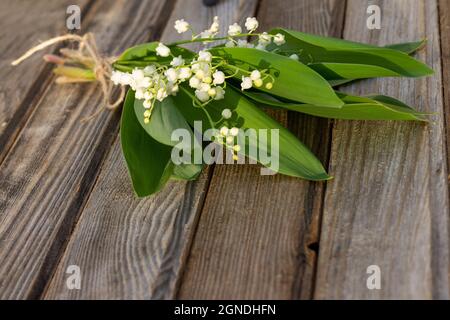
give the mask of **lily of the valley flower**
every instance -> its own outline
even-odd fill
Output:
[[[244,77],[243,75],[241,85],[241,90],[244,90],[252,88],[252,79],[249,77]]]
[[[215,34],[219,32],[219,20],[218,16],[216,16],[213,18],[213,22],[209,30],[211,32],[209,33]]]
[[[252,17],[248,17],[246,20],[245,25],[246,28],[249,32],[253,32],[254,31],[258,28],[259,24],[256,18]]]
[[[250,75],[251,80],[252,80],[254,85],[257,87],[261,87],[263,83],[262,79],[261,78],[261,73],[257,70],[253,70]]]
[[[189,86],[192,88],[197,89],[201,82],[200,81],[197,77],[193,77],[191,78],[190,78],[189,82]]]
[[[239,131],[239,129],[235,127],[234,127],[230,129],[229,133],[230,135],[235,137],[236,136],[238,135]]]
[[[201,90],[200,91],[199,89],[195,91],[195,94],[198,99],[202,102],[205,102],[209,100],[210,98],[210,97],[207,91]]]
[[[210,62],[211,62],[212,58],[212,54],[207,51],[203,50],[198,53],[198,57],[197,61]]]
[[[253,48],[254,46],[254,45],[250,43],[249,44],[247,40],[243,39],[239,39],[237,42],[237,46],[243,48]]]
[[[232,115],[232,113],[230,109],[224,109],[221,114],[224,119],[230,119]]]
[[[274,43],[279,46],[285,43],[285,36],[279,33],[274,36]]]
[[[258,43],[261,45],[265,46],[271,43],[271,36],[266,32],[264,32],[260,35],[259,36]]]
[[[176,82],[178,78],[178,72],[173,68],[169,68],[165,73],[165,74],[167,78],[170,82]]]
[[[178,67],[184,65],[185,62],[181,55],[180,56],[173,58],[173,59],[170,64],[174,67]]]
[[[257,80],[261,78],[261,73],[257,70],[253,70],[251,73],[250,77],[253,81]]]
[[[213,84],[217,85],[222,84],[225,82],[225,74],[221,71],[216,71],[213,75],[214,81],[213,79]]]
[[[218,86],[216,87],[215,88],[216,92],[216,96],[215,94],[214,100],[220,100],[224,99],[225,91],[222,87]]]
[[[231,47],[235,47],[236,45],[234,41],[228,41],[225,43],[225,47],[229,48]]]
[[[178,73],[178,77],[181,81],[185,81],[187,79],[191,77],[192,73],[190,68],[186,67],[181,67],[183,68],[180,68]]]
[[[241,145],[235,144],[235,139],[238,135],[240,130],[236,127],[229,128],[225,126],[224,126],[220,128],[219,132],[216,137],[216,142],[225,145],[228,149],[232,151],[233,159],[234,160],[239,160],[238,153],[241,149]],[[228,109],[224,109],[222,113],[225,119],[224,113],[230,116],[231,118],[231,111]],[[225,143],[224,141],[225,138]]]
[[[184,19],[180,19],[175,21],[175,28],[178,33],[183,33],[189,30],[190,25]]]
[[[242,29],[237,23],[233,23],[235,24],[229,26],[228,33],[229,36],[235,36],[241,33],[242,33]]]
[[[156,54],[162,57],[167,57],[169,56],[171,52],[169,48],[162,43],[159,43],[156,49]]]

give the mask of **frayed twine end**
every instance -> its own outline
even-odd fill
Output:
[[[104,108],[113,110],[120,106],[124,99],[125,95],[125,88],[123,85],[117,100],[110,102],[114,85],[110,80],[113,69],[111,64],[117,59],[114,57],[103,58],[98,52],[94,34],[88,33],[83,36],[72,34],[67,34],[49,39],[30,49],[19,58],[13,61],[11,65],[16,66],[37,52],[42,50],[54,44],[65,41],[74,41],[79,43],[78,49],[74,50],[63,47],[60,51],[64,57],[53,55],[44,55],[44,61],[58,65],[56,73],[60,76],[54,81],[59,84],[76,83],[98,81],[102,89],[103,97],[103,107],[83,121],[89,120],[98,115]],[[81,68],[65,66],[67,64],[81,65]]]

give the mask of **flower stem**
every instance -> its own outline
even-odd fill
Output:
[[[214,122],[212,119],[212,118],[208,112],[205,107],[205,105],[198,105],[195,103],[196,99],[189,91],[182,87],[181,86],[181,90],[182,90],[192,99],[194,107],[202,109],[206,116],[211,127],[211,129],[214,129],[215,127]]]
[[[184,44],[200,42],[211,42],[223,40],[227,40],[231,38],[241,37],[258,36],[259,36],[259,34],[251,33],[244,33],[246,34],[241,34],[233,36],[222,37],[214,38],[199,38],[174,42],[168,45],[169,46],[174,46]]]

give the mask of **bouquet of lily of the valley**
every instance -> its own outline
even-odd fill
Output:
[[[62,56],[46,55],[45,59],[56,64],[57,82],[100,81],[108,103],[114,84],[129,88],[122,111],[121,128],[121,145],[137,196],[147,196],[160,190],[169,179],[193,180],[197,177],[205,164],[225,161],[238,163],[257,162],[263,165],[262,174],[279,173],[310,180],[326,180],[330,178],[317,158],[292,134],[263,111],[266,107],[295,111],[319,117],[354,120],[414,120],[425,121],[424,115],[392,97],[377,95],[358,97],[337,91],[332,88],[357,79],[380,77],[418,77],[432,74],[433,70],[408,55],[424,45],[424,41],[379,47],[283,29],[275,29],[269,32],[257,33],[258,21],[254,18],[246,18],[245,31],[237,24],[230,25],[226,36],[218,36],[219,20],[216,16],[209,29],[197,34],[185,20],[177,20],[174,27],[179,33],[192,32],[192,39],[166,44],[155,42],[142,44],[127,50],[119,57],[112,59],[101,58],[90,36],[67,35],[53,39],[27,53],[24,58],[48,45],[61,40],[73,39],[81,42],[78,50],[61,49]],[[197,42],[205,45],[205,49],[196,52],[186,49],[183,45]],[[118,105],[122,97],[113,106]]]

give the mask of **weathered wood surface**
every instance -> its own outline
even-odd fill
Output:
[[[1,1],[0,6],[0,19],[2,28],[0,28],[0,68],[1,72],[0,83],[0,162],[2,161],[29,116],[51,82],[51,77],[47,76],[52,68],[42,63],[41,57],[33,56],[27,62],[26,66],[20,70],[11,67],[10,62],[41,40],[45,40],[65,31],[65,22],[66,8],[71,2],[67,0],[61,1],[57,0],[32,2],[34,1],[18,0],[20,1]],[[89,0],[82,0],[77,2],[81,9],[86,9]]]
[[[83,207],[89,194],[102,161],[117,133],[118,113],[105,112],[91,121],[81,122],[96,110],[101,102],[101,95],[97,86],[59,86],[52,84],[37,106],[22,132],[0,167],[0,244],[0,267],[1,283],[0,298],[36,298],[40,296],[59,259],[60,254]],[[164,14],[168,9],[162,1],[122,1],[110,2],[98,1],[92,7],[85,18],[91,20],[85,30],[95,32],[100,48],[108,54],[113,55],[136,43],[144,41],[152,30],[165,19]],[[129,20],[130,16],[140,18]],[[25,63],[21,68],[27,68]],[[18,67],[15,72],[21,72]]]
[[[259,167],[245,165],[209,167],[195,183],[171,182],[161,193],[146,199],[136,199],[133,195],[117,137],[119,113],[106,112],[87,123],[80,122],[100,105],[101,97],[96,86],[57,86],[52,84],[51,67],[41,64],[39,54],[15,69],[8,66],[10,61],[38,41],[64,32],[67,1],[35,2],[19,1],[0,3],[0,242],[0,298],[88,299],[247,298],[300,299],[411,298],[449,298],[449,259],[447,163],[445,123],[450,123],[448,84],[450,29],[448,0],[436,0],[349,1],[329,0],[221,0],[217,6],[206,8],[197,0],[76,1],[83,9],[82,33],[93,30],[103,51],[113,55],[134,44],[158,38],[168,41],[180,37],[173,28],[174,19],[185,18],[199,30],[208,27],[215,14],[221,17],[223,33],[229,24],[256,14],[263,29],[279,26],[377,44],[408,41],[427,36],[429,43],[417,56],[436,69],[436,76],[425,79],[378,79],[349,86],[343,90],[358,93],[379,92],[397,97],[424,111],[436,112],[431,124],[331,121],[290,113],[270,113],[286,125],[319,156],[335,179],[327,183],[312,183],[282,176],[259,176]],[[378,31],[365,28],[368,4],[379,4],[382,9],[382,29]],[[81,290],[68,290],[66,269],[71,265],[80,266],[82,278]],[[382,290],[367,290],[368,265],[377,265],[381,268]],[[16,19],[22,19],[21,30],[15,38],[11,31]]]
[[[323,183],[308,182],[284,176],[261,176],[257,166],[245,165],[230,166],[222,165],[216,167],[199,223],[198,229],[182,283],[179,297],[199,299],[211,298],[216,299],[248,298],[253,299],[268,298],[277,299],[310,298],[313,283],[316,255],[313,249],[318,238],[318,225],[322,202]],[[257,16],[261,24],[261,31],[279,26],[325,35],[339,35],[343,16],[343,8],[339,1],[261,1]],[[296,123],[291,128],[300,138],[318,154],[325,155],[328,144],[327,121],[306,117],[295,117]]]
[[[442,61],[443,90],[444,104],[444,111],[445,127],[447,128],[450,124],[450,89],[448,85],[450,82],[450,17],[449,13],[450,11],[450,1],[444,0],[439,0],[440,32],[441,53]],[[450,168],[450,158],[448,155],[450,151],[450,131],[447,129],[446,131],[447,153],[447,168]]]
[[[350,0],[347,5],[344,38],[381,45],[427,37],[428,45],[416,55],[435,70],[435,76],[421,79],[380,79],[368,81],[351,86],[350,91],[360,94],[379,92],[396,97],[421,111],[435,112],[431,124],[392,122],[364,122],[336,121],[333,130],[330,170],[335,179],[328,183],[325,199],[315,298],[364,298],[403,299],[436,298],[445,299],[449,298],[448,198],[441,72],[438,14],[436,1],[384,1],[379,3],[383,9],[383,26],[379,32],[367,32],[365,9],[369,2],[363,4],[358,0]],[[370,290],[366,287],[367,267],[375,264],[381,268],[381,290]]]
[[[176,297],[178,283],[196,226],[198,215],[203,205],[204,195],[208,188],[210,175],[207,169],[198,181],[190,183],[176,182],[171,183],[161,192],[155,196],[140,200],[134,196],[120,149],[120,142],[118,138],[114,144],[112,153],[107,159],[89,200],[81,216],[64,256],[59,265],[45,298],[103,298],[158,299]],[[209,8],[198,6],[198,0],[178,1],[168,21],[162,37],[162,41],[169,42],[181,38],[173,28],[175,19],[183,18],[191,22],[194,29],[200,31],[208,28],[214,16],[220,16],[222,23],[221,32],[225,32],[228,25],[236,21],[242,23],[246,16],[252,15],[256,5],[256,1],[242,1],[236,0],[224,2],[215,7]],[[71,264],[79,265],[83,273],[83,290],[68,290],[64,280],[67,276],[65,270]]]

